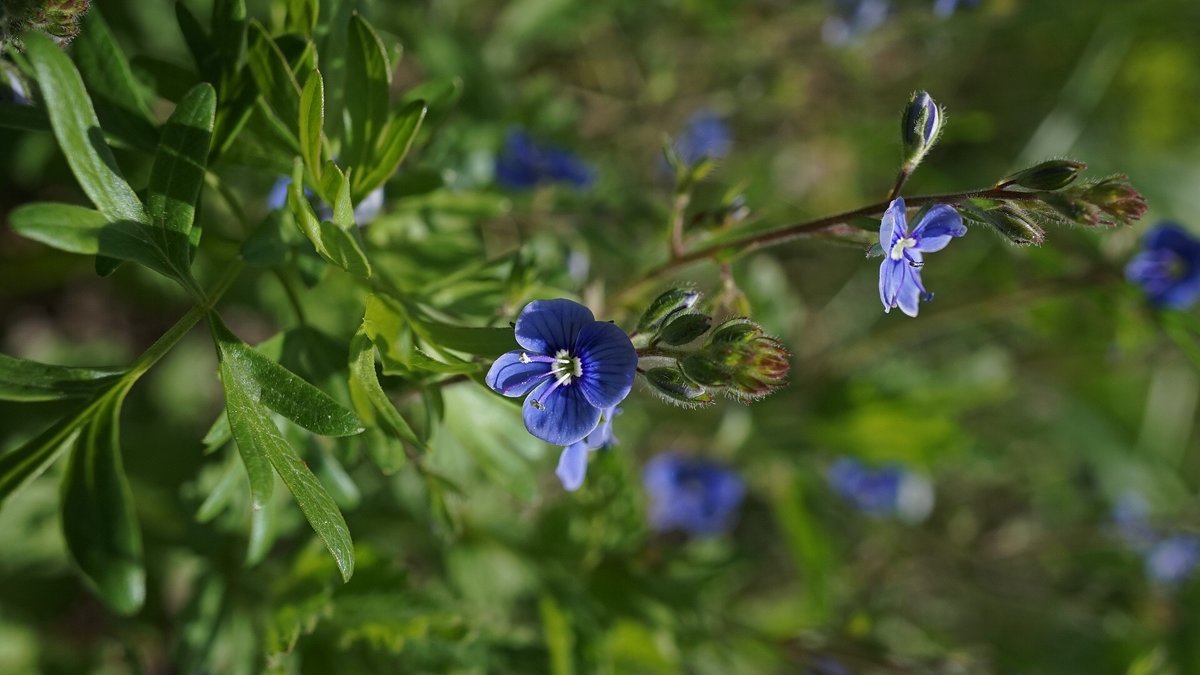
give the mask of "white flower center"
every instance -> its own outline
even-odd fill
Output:
[[[908,237],[906,238],[901,238],[895,243],[890,252],[890,258],[895,261],[903,260],[905,249],[914,247],[918,244],[915,238]]]

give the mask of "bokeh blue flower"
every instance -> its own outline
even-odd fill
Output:
[[[733,525],[735,516],[745,496],[746,489],[743,480],[730,469],[708,461],[668,452],[654,456],[643,469],[643,484],[649,496],[649,524],[656,531],[679,530],[695,536],[713,535],[726,531]]]
[[[968,6],[972,7],[980,5],[980,0],[935,0],[933,9],[935,14],[940,17],[945,18],[951,16],[957,9]]]
[[[526,397],[523,406],[523,417],[527,430],[537,438],[556,445],[569,446],[586,438],[596,429],[604,411],[615,407],[629,394],[635,378],[638,358],[629,336],[613,323],[597,321],[587,306],[565,299],[531,301],[522,311],[515,325],[516,342],[523,348],[501,355],[490,368],[485,381],[490,388],[507,397]]]
[[[685,166],[693,166],[707,158],[720,159],[726,156],[732,148],[733,140],[732,134],[728,126],[714,111],[703,109],[692,114],[687,121],[681,133],[675,140],[673,146],[675,153]]]
[[[1156,584],[1167,586],[1177,586],[1190,578],[1200,563],[1200,537],[1190,534],[1177,534],[1162,539],[1154,544],[1146,553],[1144,561],[1147,577]]]
[[[618,443],[613,431],[613,418],[621,412],[619,407],[603,409],[601,423],[583,439],[565,447],[560,456],[556,470],[556,474],[567,491],[575,491],[581,487],[586,476],[588,461],[591,452],[609,447]]]
[[[381,214],[384,203],[384,188],[380,186],[371,192],[354,207],[354,216],[355,224],[359,226],[366,226],[375,220]],[[266,200],[267,209],[274,210],[284,208],[287,203],[288,190],[293,180],[290,176],[280,176],[272,186]],[[333,214],[332,209],[327,204],[321,203],[316,206],[317,216],[322,220],[332,220]],[[312,192],[306,188],[305,193],[311,197]]]
[[[840,457],[830,466],[826,477],[832,490],[862,512],[870,515],[886,517],[896,517],[909,522],[919,522],[925,519],[932,510],[934,503],[933,487],[927,478],[895,464],[873,469],[851,457]]]
[[[1125,270],[1127,280],[1142,288],[1150,302],[1157,306],[1170,309],[1184,309],[1194,304],[1200,297],[1200,241],[1184,228],[1176,223],[1163,221],[1157,224],[1148,231],[1144,237],[1142,250],[1130,260]]]
[[[518,128],[509,132],[495,163],[495,178],[499,184],[509,189],[524,190],[533,188],[541,184],[564,183],[579,188],[589,187],[595,180],[595,171],[593,167],[565,149],[537,143],[528,133]]]
[[[881,26],[886,20],[891,9],[889,0],[833,0],[831,13],[822,25],[822,37],[826,43],[833,45],[843,45]]]
[[[886,313],[897,306],[908,316],[917,317],[919,299],[929,299],[933,296],[925,288],[921,279],[921,269],[924,264],[922,253],[936,252],[946,247],[952,238],[964,236],[966,228],[959,213],[951,206],[942,204],[932,207],[910,232],[908,228],[904,200],[898,197],[891,204],[881,219],[880,242],[884,255],[880,270],[879,287],[880,297]]]

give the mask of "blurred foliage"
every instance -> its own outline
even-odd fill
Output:
[[[1018,248],[975,227],[924,275],[937,297],[916,319],[879,311],[876,262],[862,255],[878,220],[856,219],[847,237],[809,237],[718,265],[703,261],[642,285],[634,282],[668,257],[663,234],[676,202],[662,147],[700,109],[729,123],[734,145],[691,192],[686,233],[699,243],[737,228],[760,231],[882,201],[901,161],[898,121],[912,91],[927,90],[946,108],[944,135],[905,188],[905,196],[981,188],[1047,157],[1082,159],[1095,176],[1127,173],[1151,204],[1146,223],[1169,218],[1199,228],[1200,6],[1191,0],[986,0],[941,19],[924,0],[897,1],[885,23],[841,46],[820,39],[831,5],[814,0],[480,1],[246,0],[249,40],[239,52],[237,3],[199,1],[95,4],[71,47],[122,175],[139,199],[155,194],[155,150],[164,125],[201,80],[215,91],[214,139],[196,205],[197,249],[174,239],[191,271],[176,280],[129,262],[99,280],[94,255],[76,255],[18,236],[17,208],[33,202],[89,203],[43,114],[17,119],[6,102],[0,159],[0,353],[46,363],[127,368],[192,312],[194,296],[229,283],[212,324],[222,357],[253,361],[255,376],[222,378],[209,335],[190,328],[133,387],[103,398],[118,420],[126,485],[109,494],[139,533],[146,599],[117,615],[80,575],[62,532],[79,528],[56,485],[80,468],[61,460],[2,503],[0,522],[0,673],[515,672],[590,673],[1117,673],[1165,675],[1200,672],[1200,584],[1157,585],[1114,531],[1109,509],[1126,493],[1142,494],[1158,529],[1200,532],[1200,462],[1195,425],[1200,374],[1159,324],[1196,329],[1194,314],[1157,314],[1121,276],[1143,228],[1051,228],[1042,246]],[[726,399],[702,410],[678,410],[639,388],[621,407],[615,448],[594,454],[584,488],[566,494],[552,476],[558,451],[526,433],[517,407],[479,385],[488,363],[512,342],[506,326],[532,297],[575,297],[629,329],[652,297],[677,281],[704,290],[713,314],[751,314],[793,352],[790,385],[751,406]],[[716,460],[739,471],[748,492],[735,528],[725,536],[695,539],[650,530],[639,467],[664,449]],[[933,480],[937,506],[919,525],[857,513],[825,483],[826,469],[840,455],[908,466]],[[586,190],[551,184],[520,192],[496,187],[496,155],[517,127],[592,164],[597,179]],[[68,399],[0,402],[0,454],[25,445],[118,375],[106,370]],[[317,509],[342,514],[353,541],[351,578],[305,521]],[[346,206],[361,204],[377,183],[385,186],[382,214],[361,230]],[[257,457],[229,440],[251,427],[276,440]],[[296,176],[286,209],[268,210],[266,197],[280,176]],[[296,122],[321,86],[324,133]],[[738,195],[749,212],[735,223],[710,216]],[[27,54],[8,52],[27,85],[39,82]],[[344,417],[340,426],[300,417],[313,406]],[[224,422],[222,384],[244,403]],[[293,503],[311,476],[322,503]],[[286,380],[289,396],[274,402],[256,393]],[[414,136],[406,157],[385,139]],[[108,457],[103,438],[83,446]],[[333,207],[323,226],[318,201]]]

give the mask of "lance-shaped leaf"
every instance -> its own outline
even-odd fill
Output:
[[[333,556],[344,580],[349,580],[353,573],[354,559],[353,543],[343,516],[328,492],[285,439],[272,419],[269,411],[245,385],[254,379],[236,371],[243,366],[226,358],[226,352],[222,349],[219,368],[226,399],[226,408],[234,439],[244,457],[265,458],[280,476],[300,507],[309,523]]]
[[[105,396],[100,407],[77,439],[62,484],[62,526],[68,549],[74,561],[106,604],[116,612],[127,615],[137,612],[145,601],[146,585],[141,538],[132,497],[123,468],[119,445],[119,418],[122,400],[127,389],[122,389]]]
[[[261,354],[232,334],[213,313],[210,318],[222,363],[228,366],[232,377],[237,378],[237,385],[257,402],[308,430],[327,436],[347,436],[361,433],[363,427],[357,417],[326,394],[274,361]]]
[[[0,354],[0,400],[19,401],[45,401],[89,397],[111,386],[125,371],[117,368],[89,368],[58,366],[31,361]]]
[[[375,346],[362,327],[350,343],[350,371],[349,382],[351,397],[356,411],[368,425],[377,426],[396,438],[423,450],[428,450],[424,444],[392,403],[380,385],[376,369]]]
[[[347,53],[345,87],[345,105],[350,118],[351,129],[347,160],[351,166],[366,167],[371,160],[370,154],[380,136],[388,117],[391,68],[383,43],[372,27],[357,13],[350,20]]]
[[[322,163],[322,135],[324,116],[324,86],[321,74],[314,70],[305,85],[301,95],[299,115],[299,136],[301,154],[310,172],[319,183],[321,179]]]
[[[409,151],[428,109],[423,101],[415,101],[407,105],[387,121],[377,142],[370,162],[357,166],[352,179],[352,193],[355,200],[361,199],[375,189],[383,185],[395,172]]]
[[[91,93],[99,116],[106,130],[116,138],[132,147],[145,152],[153,152],[158,142],[158,134],[140,84],[134,77],[128,60],[96,7],[85,16],[79,38],[73,42],[73,52],[83,78]]]
[[[150,178],[147,209],[162,249],[173,267],[183,270],[190,268],[191,255],[190,236],[194,219],[196,204],[203,184],[212,135],[216,104],[215,90],[207,83],[201,83],[192,88],[181,101],[167,121],[154,161]]]
[[[244,0],[216,0],[213,5],[212,17],[213,39],[218,54],[226,71],[231,72],[239,66],[245,55],[247,39],[247,12]]]
[[[100,252],[100,232],[109,222],[108,217],[94,209],[69,204],[36,202],[19,206],[10,213],[9,221],[13,230],[24,237],[40,242],[57,249],[78,254],[94,255]]]
[[[287,60],[275,42],[258,21],[251,21],[249,25],[249,35],[253,45],[250,50],[248,63],[250,71],[268,109],[278,123],[281,131],[285,132],[289,141],[298,147],[296,128],[299,118],[299,103],[301,89]]]
[[[43,472],[55,461],[83,424],[88,418],[89,408],[64,417],[37,436],[18,447],[0,456],[0,506],[11,495]]]
[[[370,264],[351,232],[338,226],[331,222],[318,220],[302,191],[303,171],[301,162],[298,158],[294,166],[293,181],[289,188],[288,202],[289,208],[297,225],[313,245],[318,254],[327,261],[361,278],[369,278],[371,274]]]

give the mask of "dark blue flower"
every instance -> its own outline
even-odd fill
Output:
[[[843,457],[833,463],[827,473],[828,482],[834,491],[864,513],[879,516],[896,516],[910,522],[918,522],[926,518],[932,509],[934,500],[932,486],[926,478],[895,465],[872,470],[853,458]]]
[[[681,134],[674,142],[674,151],[684,165],[693,166],[707,158],[718,159],[725,157],[731,151],[733,140],[730,130],[723,120],[712,110],[701,110],[694,113],[687,121]]]
[[[959,7],[968,6],[978,6],[981,0],[935,0],[934,5],[934,13],[938,16],[944,18],[948,17],[954,13]]]
[[[574,491],[580,488],[585,478],[590,453],[596,450],[607,448],[618,443],[613,433],[613,418],[620,413],[620,408],[613,407],[602,410],[602,419],[599,425],[583,439],[567,446],[563,449],[555,472],[566,490]]]
[[[1142,288],[1151,303],[1161,307],[1175,309],[1184,309],[1195,303],[1200,296],[1200,241],[1179,225],[1171,222],[1161,222],[1149,230],[1145,236],[1142,251],[1131,260],[1125,270],[1127,279]]]
[[[503,354],[493,364],[486,377],[487,385],[504,396],[519,397],[528,395],[523,404],[523,418],[528,431],[537,438],[556,445],[569,446],[588,437],[599,424],[603,411],[615,407],[629,394],[635,378],[638,357],[630,339],[623,330],[611,323],[597,321],[587,307],[568,299],[534,300],[523,309],[515,325],[516,342],[523,348]]]
[[[1179,534],[1162,539],[1153,545],[1145,554],[1145,568],[1147,576],[1156,583],[1166,586],[1175,586],[1187,580],[1192,574],[1200,562],[1200,537],[1188,534]]]
[[[866,33],[871,31],[883,24],[890,10],[889,0],[833,0],[833,12],[822,25],[822,37],[828,44],[843,45]]]
[[[649,496],[650,503],[649,520],[652,528],[659,531],[680,530],[693,535],[711,535],[726,531],[733,523],[733,519],[745,495],[744,482],[731,470],[706,461],[665,452],[653,458],[643,469],[643,484]]]
[[[495,163],[495,176],[498,183],[511,189],[530,189],[540,184],[560,182],[584,189],[594,182],[595,172],[592,167],[564,149],[538,144],[523,130],[513,130],[507,135],[504,146]]]
[[[905,205],[902,198],[897,198],[891,204],[881,220],[880,243],[885,256],[880,268],[879,292],[886,313],[898,306],[906,315],[917,317],[919,298],[929,299],[933,296],[924,288],[919,271],[924,264],[922,254],[941,250],[955,237],[962,237],[967,232],[961,217],[952,206],[938,205],[929,210],[911,232],[907,229]]]

